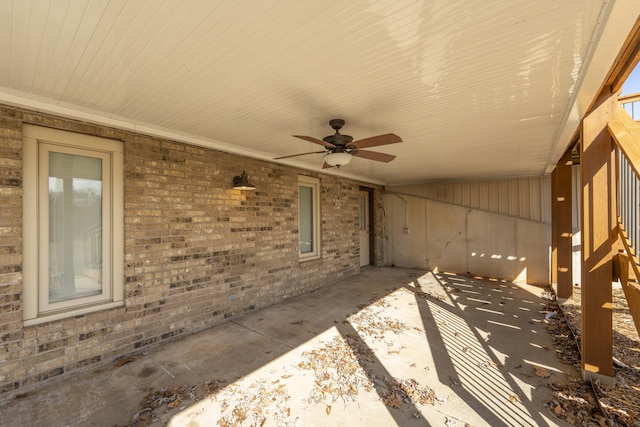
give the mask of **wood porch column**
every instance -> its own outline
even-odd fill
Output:
[[[555,235],[553,239],[555,258],[556,293],[560,304],[572,297],[573,284],[572,259],[572,252],[573,248],[572,241],[573,232],[572,227],[572,169],[571,150],[568,149],[558,163],[552,177],[553,193],[553,203],[552,214],[555,210],[555,216],[552,220],[556,224],[552,227],[552,231]]]
[[[550,283],[557,295],[558,288],[557,287],[557,276],[558,254],[558,229],[557,188],[557,165],[551,175],[551,235],[551,272]]]
[[[616,254],[616,232],[615,149],[610,135],[606,128],[609,121],[614,119],[617,105],[617,96],[608,88],[604,89],[590,112],[582,121],[581,164],[581,183],[582,201],[581,208],[582,230],[582,291],[581,295],[582,325],[582,375],[585,380],[599,380],[606,385],[614,385],[613,369],[612,300],[612,270],[613,258]]]

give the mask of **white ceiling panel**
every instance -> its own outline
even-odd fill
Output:
[[[321,138],[334,132],[327,123],[332,117],[347,120],[342,132],[359,139],[391,132],[401,136],[404,142],[371,149],[398,156],[388,164],[357,158],[339,172],[373,182],[395,184],[441,180],[486,178],[545,174],[560,146],[565,146],[576,125],[570,113],[577,108],[577,99],[592,99],[617,53],[611,46],[621,46],[640,11],[637,2],[621,0],[556,0],[492,2],[476,0],[295,1],[199,0],[0,0],[0,101],[45,110],[266,159],[323,149],[318,145],[291,137],[295,134]],[[322,169],[322,154],[315,154],[280,161],[311,169]],[[610,42],[599,52],[599,43],[605,32]]]

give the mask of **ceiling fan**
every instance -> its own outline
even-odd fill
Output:
[[[341,119],[332,119],[329,123],[331,127],[335,130],[335,134],[327,136],[320,140],[310,136],[294,135],[293,136],[304,140],[324,146],[326,150],[298,154],[274,158],[281,159],[313,154],[325,153],[323,168],[338,167],[348,164],[353,156],[386,163],[392,161],[397,156],[376,152],[363,150],[361,149],[366,148],[402,142],[401,138],[392,133],[385,134],[354,141],[352,136],[340,134],[340,129],[344,126],[345,121]]]

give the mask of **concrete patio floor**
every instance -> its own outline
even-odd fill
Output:
[[[216,426],[251,425],[280,426],[435,426],[564,425],[544,405],[552,396],[551,384],[563,384],[568,376],[577,377],[574,367],[562,363],[556,356],[544,322],[544,288],[410,269],[366,267],[357,277],[347,278],[330,286],[238,318],[180,340],[163,345],[89,373],[75,375],[28,393],[23,397],[0,403],[0,426],[104,426],[125,425]]]

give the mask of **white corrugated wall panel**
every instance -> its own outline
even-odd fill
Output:
[[[495,180],[457,182],[439,182],[409,185],[388,186],[387,191],[409,195],[471,208],[478,209],[519,218],[547,223],[551,223],[551,182],[549,176],[530,177]]]

